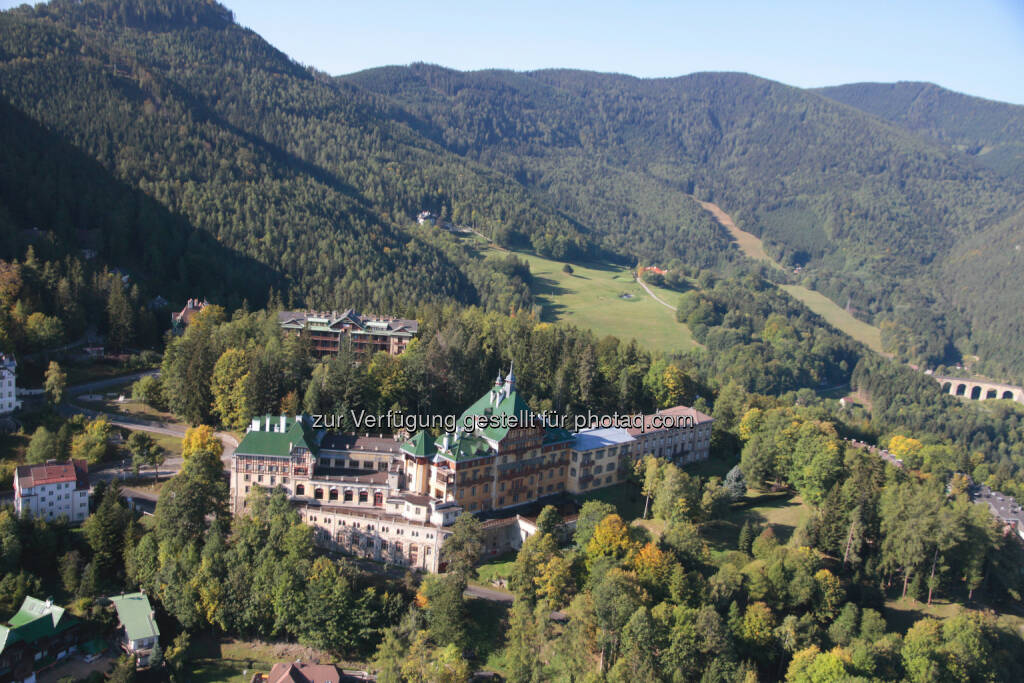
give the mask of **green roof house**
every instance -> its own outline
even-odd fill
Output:
[[[0,625],[0,682],[34,680],[35,672],[69,655],[77,649],[80,621],[50,600],[41,600],[31,597],[26,597],[17,613],[4,625]]]
[[[117,612],[120,627],[123,631],[121,642],[123,649],[130,654],[135,655],[139,666],[146,666],[151,652],[159,637],[159,632],[150,603],[146,595],[140,592],[109,597]]]

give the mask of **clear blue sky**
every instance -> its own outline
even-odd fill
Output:
[[[1024,104],[1024,0],[722,0],[670,2],[606,0],[518,0],[457,0],[450,2],[382,0],[221,0],[236,14],[236,19],[297,60],[335,75],[377,66],[424,61],[462,69],[501,67],[523,70],[551,67],[570,67],[651,76],[672,76],[707,70],[743,71],[804,87],[864,81],[925,80],[965,93]],[[2,8],[20,3],[0,0]]]

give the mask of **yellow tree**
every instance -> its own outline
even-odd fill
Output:
[[[182,456],[185,460],[198,453],[210,453],[220,458],[223,452],[223,445],[217,437],[213,428],[207,425],[201,425],[187,430],[182,442]]]
[[[567,605],[574,591],[574,581],[572,573],[572,558],[555,554],[546,562],[540,566],[539,573],[534,579],[537,589],[537,594],[539,599],[546,602],[550,609],[559,610]]]
[[[662,550],[654,542],[648,542],[636,554],[633,559],[633,566],[641,582],[650,587],[663,587],[668,585],[674,564],[670,555]]]
[[[889,452],[901,459],[906,460],[911,467],[919,466],[920,454],[923,447],[922,442],[917,439],[897,434],[892,437],[889,442],[888,447]]]
[[[586,550],[588,567],[595,561],[603,557],[611,557],[618,560],[628,559],[635,550],[635,544],[629,536],[628,529],[621,517],[617,514],[612,514],[605,517],[597,526]]]
[[[219,418],[222,425],[230,429],[241,429],[245,424],[249,416],[245,399],[245,383],[249,373],[249,361],[244,350],[237,348],[229,348],[223,352],[215,364],[211,379],[212,410]]]

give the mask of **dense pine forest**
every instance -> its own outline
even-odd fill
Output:
[[[58,2],[5,12],[0,19],[0,86],[8,156],[0,225],[5,259],[21,258],[30,242],[48,259],[93,249],[105,265],[133,271],[147,295],[181,296],[184,283],[228,305],[263,305],[274,289],[286,304],[399,308],[421,302],[458,301],[503,311],[532,305],[521,284],[453,247],[435,231],[412,230],[413,216],[424,209],[505,245],[560,259],[601,259],[627,263],[676,259],[694,268],[719,268],[739,258],[726,233],[692,199],[714,200],[786,265],[803,269],[787,278],[804,283],[886,330],[886,345],[902,360],[933,365],[979,356],[975,369],[1016,380],[1024,369],[1019,316],[1001,314],[1019,289],[1020,174],[1010,173],[1022,108],[963,97],[933,88],[851,86],[814,93],[741,74],[704,74],[654,80],[572,71],[462,73],[434,66],[386,67],[336,79],[296,63],[232,20],[230,10],[208,2]]]
[[[115,629],[103,596],[144,589],[162,629],[160,663],[140,672],[125,659],[109,675],[120,683],[235,679],[205,667],[204,644],[231,640],[285,644],[374,671],[381,682],[463,682],[477,669],[498,670],[511,681],[964,681],[1021,681],[1024,545],[968,494],[975,483],[1024,500],[1024,410],[1010,401],[962,402],[913,366],[955,366],[1023,383],[1024,108],[967,97],[927,84],[859,84],[807,91],[745,74],[708,72],[664,80],[566,70],[461,72],[423,63],[337,76],[294,62],[211,0],[55,0],[0,13],[0,349],[19,358],[19,383],[46,389],[19,417],[20,432],[1,436],[0,484],[10,489],[17,464],[82,458],[98,469],[121,461],[154,470],[155,512],[146,519],[127,509],[117,483],[96,485],[90,516],[80,529],[0,512],[0,621],[13,614],[26,596],[51,596],[100,636]],[[253,487],[246,514],[231,516],[217,431],[243,432],[254,414],[460,413],[512,364],[521,396],[535,412],[645,413],[685,403],[714,417],[709,461],[686,466],[642,456],[614,494],[566,498],[573,526],[551,505],[535,511],[537,531],[505,558],[484,557],[479,519],[462,514],[443,548],[445,574],[386,571],[324,551],[285,495]],[[609,337],[541,316],[552,290],[521,253],[540,254],[571,275],[573,263],[627,268],[661,264],[670,272],[646,278],[673,297],[666,321],[694,342],[686,353],[668,352],[628,333]],[[70,405],[61,346],[96,338],[121,359],[118,371],[160,369],[122,387],[139,411],[187,430],[175,475],[159,480],[166,452],[152,438]],[[420,332],[403,353],[314,355],[308,336],[282,336],[277,312],[303,306],[415,317]],[[803,284],[878,327],[888,357],[875,353],[787,294],[780,284]],[[745,257],[700,201],[712,201],[762,241],[781,269]],[[211,301],[185,328],[169,333],[169,314],[190,296]],[[473,587],[503,592],[497,601],[465,592]]]

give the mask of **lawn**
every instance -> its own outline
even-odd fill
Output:
[[[115,362],[96,361],[84,364],[74,363],[68,364],[65,369],[68,377],[68,385],[75,385],[114,378],[139,372],[139,368],[130,368],[121,363]]]
[[[640,345],[649,349],[673,352],[685,352],[697,346],[687,326],[676,321],[674,312],[651,298],[634,279],[631,269],[602,263],[571,264],[572,274],[563,272],[564,263],[523,252],[512,252],[529,262],[533,280],[532,290],[542,310],[541,319],[546,322],[566,322],[582,328],[590,328],[597,336],[613,335],[622,339],[635,338]],[[662,288],[650,287],[660,298],[674,306],[681,294]],[[507,253],[491,247],[482,250],[482,254]]]
[[[698,476],[704,478],[709,478],[715,476],[723,478],[735,465],[739,464],[738,458],[725,459],[712,456],[705,460],[683,465],[683,470],[692,476]]]
[[[831,325],[880,354],[884,353],[881,341],[879,328],[856,318],[831,300],[820,293],[799,285],[781,285],[782,289],[803,303],[814,312],[823,318]]]
[[[194,638],[190,650],[191,660],[188,665],[192,673],[191,680],[201,683],[248,683],[254,672],[268,673],[274,663],[296,661],[329,663],[333,662],[341,668],[364,669],[366,664],[358,662],[337,662],[327,653],[294,644],[284,643],[279,644],[229,639],[218,640],[214,638]]]
[[[104,397],[100,399],[86,399],[81,396],[74,398],[74,402],[108,413],[116,413],[161,422],[166,424],[181,423],[179,419],[171,413],[160,411],[140,401],[131,398],[130,383],[128,385],[109,388],[96,394]],[[125,396],[125,401],[117,401],[119,396]]]
[[[745,231],[736,226],[729,215],[712,202],[704,202],[697,200],[702,207],[714,216],[717,221],[725,228],[733,238],[741,251],[748,257],[754,260],[766,262],[778,270],[785,270],[781,265],[765,252],[762,239],[753,234]]]
[[[143,432],[150,436],[156,444],[164,450],[166,458],[177,457],[181,455],[182,445],[182,439],[176,436],[151,432]],[[122,449],[123,453],[123,457],[131,458],[131,454],[126,445]],[[144,467],[142,471],[146,472],[150,471],[148,467]],[[132,430],[125,430],[130,434]]]
[[[799,285],[782,285],[781,288],[798,300],[833,326],[879,353],[883,353],[879,328],[859,320],[822,294]],[[765,252],[762,239],[737,227],[728,215],[717,206],[709,202],[698,202],[717,219],[735,240],[740,250],[748,257],[754,260],[765,262],[779,269],[786,270]]]
[[[752,488],[746,497],[735,504],[725,517],[702,525],[701,532],[713,549],[719,551],[736,549],[740,530],[745,522],[763,526],[770,525],[779,541],[784,544],[789,541],[797,527],[810,516],[810,508],[803,503],[799,496],[787,492],[779,493],[762,492]]]
[[[510,551],[498,556],[477,567],[477,576],[481,585],[492,589],[491,582],[497,578],[507,578],[511,575],[516,556],[516,551]]]
[[[952,601],[944,596],[934,599],[931,605],[909,598],[899,598],[899,591],[895,590],[892,597],[886,599],[883,611],[888,630],[904,633],[917,621],[923,618],[945,619],[954,616],[963,610],[972,611],[995,611],[997,624],[1024,637],[1024,617],[1018,614],[1003,611],[1014,608],[1007,604],[987,604],[975,601],[969,609],[962,604],[967,602],[966,594],[954,596]]]

